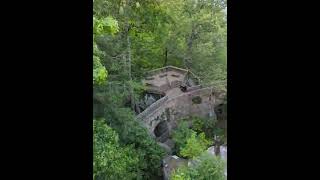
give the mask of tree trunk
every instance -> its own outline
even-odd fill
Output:
[[[140,108],[138,103],[135,104],[136,111],[139,115],[141,112]]]
[[[134,93],[133,91],[132,82],[131,65],[131,46],[129,34],[129,31],[127,31],[127,55],[128,67],[128,71],[129,85],[129,89],[131,101],[131,107],[134,111],[135,103]],[[127,28],[127,30],[129,30],[128,27]],[[126,25],[128,26],[130,25]]]
[[[216,156],[220,155],[220,146],[221,142],[220,141],[220,137],[219,139],[216,135],[215,138],[215,147],[214,151],[215,149],[215,154]]]
[[[215,147],[215,154],[216,156],[220,155],[220,144],[217,144]]]
[[[165,55],[164,59],[164,63],[163,67],[167,66],[167,62],[168,58],[167,60],[168,50],[166,46],[165,51],[164,55]]]
[[[128,70],[129,88],[130,99],[131,103],[131,109],[134,110],[135,110],[135,101],[133,89],[132,84],[131,64],[131,45],[129,33],[130,28],[129,21],[129,15],[128,10],[129,12],[129,6],[130,0],[127,0],[126,17],[126,34],[127,50],[127,54]]]
[[[192,59],[192,52],[193,42],[195,39],[195,27],[196,26],[192,25],[192,29],[190,34],[186,41],[187,41],[186,44],[187,42],[187,47],[184,59],[184,64],[187,69],[190,69],[190,67]]]

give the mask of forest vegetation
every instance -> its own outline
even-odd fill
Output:
[[[93,178],[97,180],[103,179],[114,180],[132,180],[141,179],[145,180],[161,178],[161,161],[165,152],[148,133],[146,129],[134,118],[137,114],[136,104],[143,94],[145,87],[140,83],[146,71],[170,65],[190,70],[198,75],[202,84],[213,84],[217,87],[226,88],[227,70],[227,37],[226,0],[93,0],[93,7],[93,126],[94,134],[93,139],[94,147]],[[222,179],[223,164],[218,157],[209,157],[203,152],[213,143],[213,137],[219,130],[214,128],[212,124],[194,119],[196,125],[191,129],[182,124],[178,127],[173,137],[177,145],[176,153],[183,157],[198,159],[201,163],[191,167],[184,167],[172,174],[172,179],[209,179],[218,180]]]

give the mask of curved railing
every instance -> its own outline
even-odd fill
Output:
[[[147,77],[148,76],[151,76],[155,74],[158,74],[160,72],[165,72],[171,70],[172,70],[187,74],[188,74],[192,75],[190,76],[191,78],[196,80],[197,84],[200,84],[200,78],[193,73],[192,71],[185,69],[180,68],[173,66],[167,66],[165,67],[164,67],[156,69],[146,72]]]
[[[189,92],[200,89],[203,87],[201,85],[197,85],[197,86],[188,87],[187,90],[187,92]]]
[[[174,70],[186,73],[188,72],[188,70],[172,66],[168,66],[164,67],[156,69],[146,72],[147,75],[152,75],[156,74],[160,72],[165,72],[171,69],[172,70]]]
[[[137,119],[143,120],[146,117],[151,114],[157,109],[166,103],[167,100],[169,99],[168,96],[165,96],[163,97],[154,103],[152,104],[137,116]]]

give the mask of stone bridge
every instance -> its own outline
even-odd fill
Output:
[[[167,140],[170,135],[172,129],[176,127],[180,123],[177,121],[191,116],[206,117],[215,116],[214,108],[218,105],[222,103],[226,92],[219,92],[213,87],[203,87],[199,85],[200,81],[193,73],[187,70],[186,70],[170,66],[150,71],[152,72],[147,73],[147,78],[143,81],[146,86],[148,92],[163,94],[166,95],[154,103],[137,116],[137,120],[141,122],[148,130],[151,136],[155,137],[159,143]],[[178,87],[182,84],[187,84],[188,88],[184,92]]]

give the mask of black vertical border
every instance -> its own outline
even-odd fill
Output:
[[[70,0],[66,1],[24,1],[4,2],[1,12],[4,19],[2,27],[2,54],[1,71],[3,79],[1,91],[2,97],[2,122],[1,126],[3,154],[2,162],[3,166],[1,179],[53,179],[92,179],[93,162],[92,123],[92,27],[93,4],[92,0]]]

